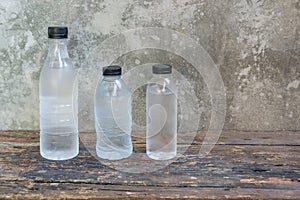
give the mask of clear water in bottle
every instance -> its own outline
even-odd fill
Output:
[[[104,69],[103,75],[103,79],[96,90],[94,107],[95,113],[95,126],[97,134],[97,140],[96,149],[97,155],[101,158],[111,160],[117,160],[125,158],[131,155],[132,153],[131,131],[132,127],[131,106],[131,96],[125,84],[121,78],[120,73],[113,74],[109,74],[109,70],[105,73]],[[115,66],[114,66],[116,71],[122,70]]]
[[[77,83],[76,79],[72,74],[74,73],[73,69],[68,68],[58,69],[53,69],[49,68],[44,70],[42,74],[43,79],[40,90],[42,90],[40,98],[40,128],[41,126],[40,141],[41,155],[46,158],[52,160],[66,160],[75,157],[78,153],[78,141],[77,118]],[[60,77],[65,77],[62,79],[58,78]]]
[[[176,116],[177,112],[177,105],[176,96],[168,88],[163,95],[157,91],[157,86],[153,85],[148,88],[147,94],[147,98],[149,109],[149,123],[147,139],[147,153],[149,157],[158,160],[165,160],[170,159],[176,156],[177,128],[177,120]]]

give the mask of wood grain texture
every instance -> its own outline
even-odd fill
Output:
[[[174,159],[169,165],[153,172],[143,173],[131,173],[116,170],[116,168],[124,169],[128,166],[146,166],[155,163],[145,156],[145,140],[138,138],[133,138],[134,146],[134,155],[126,160],[111,162],[95,159],[93,150],[95,139],[95,133],[81,133],[80,154],[74,159],[56,162],[43,159],[39,154],[39,131],[1,131],[0,136],[0,199],[6,198],[31,199],[62,199],[66,198],[75,199],[125,199],[129,198],[140,199],[173,199],[177,198],[202,199],[300,199],[300,132],[249,132],[223,131],[218,142],[207,156],[200,157],[198,153],[206,132],[198,132],[192,144],[186,143],[184,138],[193,136],[193,133],[180,134],[178,148],[186,149],[184,153],[178,155],[178,159]]]

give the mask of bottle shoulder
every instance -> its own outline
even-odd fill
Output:
[[[59,69],[70,70],[74,70],[73,64],[70,58],[63,58],[47,56],[46,60],[43,66],[43,68],[52,68]]]
[[[114,81],[109,81],[102,79],[98,84],[96,91],[96,97],[99,96],[109,96],[113,97],[122,96],[126,96],[130,95],[129,89],[127,87],[125,83],[122,79],[112,80]]]
[[[175,83],[171,78],[167,77],[165,78],[157,78],[151,79],[151,80],[147,87],[147,93],[151,93],[161,95],[166,95],[177,94],[177,88]]]

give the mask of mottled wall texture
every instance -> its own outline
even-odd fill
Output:
[[[224,129],[230,129],[258,131],[285,130],[300,130],[300,0],[137,0],[0,0],[0,129],[39,129],[39,111],[38,88],[39,74],[47,53],[48,44],[47,35],[47,27],[51,25],[65,25],[69,27],[69,52],[75,66],[80,71],[79,104],[79,122],[80,130],[93,130],[93,96],[99,70],[97,65],[86,66],[88,55],[106,39],[132,29],[150,27],[158,27],[173,30],[184,34],[191,38],[199,44],[207,51],[218,68],[223,80],[226,92],[226,116]],[[195,90],[201,112],[200,124],[199,129],[207,129],[210,123],[211,107],[211,100],[202,77],[189,62],[174,53],[161,50],[149,49],[143,49],[130,52],[117,58],[114,62],[123,66],[125,72],[134,67],[148,63],[169,63],[186,78]],[[133,95],[133,119],[137,125],[145,125],[145,87],[141,87]]]

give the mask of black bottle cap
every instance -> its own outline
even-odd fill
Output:
[[[110,65],[112,66],[107,66],[103,68],[103,75],[121,75],[122,71],[121,67],[117,65]]]
[[[172,72],[172,67],[171,65],[163,64],[156,64],[152,66],[152,70],[153,74],[171,74]]]
[[[64,39],[68,38],[68,28],[66,27],[48,27],[48,38],[55,39]]]

